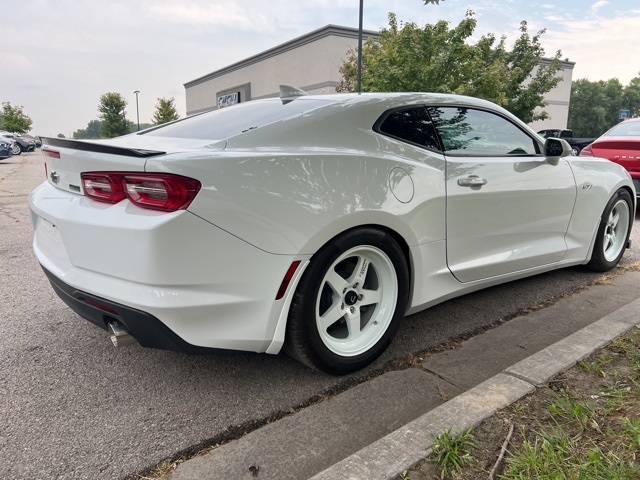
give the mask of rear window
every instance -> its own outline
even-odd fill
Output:
[[[610,136],[614,137],[619,136],[640,136],[640,121],[631,121],[629,122],[623,122],[614,127],[608,132],[607,132],[606,136]]]
[[[215,140],[225,139],[256,128],[303,113],[334,102],[330,100],[301,98],[291,101],[283,101],[279,99],[269,99],[252,101],[185,118],[176,122],[140,133],[140,135],[180,138]]]

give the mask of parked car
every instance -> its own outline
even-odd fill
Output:
[[[5,139],[0,139],[0,160],[3,160],[11,157],[13,154],[11,149],[12,145],[10,142],[3,140]]]
[[[11,151],[13,155],[19,155],[22,153],[22,149],[16,140],[14,135],[8,132],[4,131],[0,131],[0,140],[10,143],[11,147]]]
[[[19,146],[20,146],[21,152],[31,152],[35,151],[36,147],[36,143],[33,139],[26,137],[18,135],[17,136],[16,134],[15,139]]]
[[[14,145],[13,152],[14,154],[18,155],[23,152],[31,152],[35,150],[36,146],[36,142],[32,139],[28,137],[5,131],[0,131],[1,136],[7,139],[11,139],[17,144],[17,148]],[[18,147],[19,151],[17,149]]]
[[[43,150],[48,178],[28,196],[35,230],[34,251],[57,294],[79,315],[108,331],[115,346],[135,340],[144,346],[197,354],[230,348],[275,354],[283,350],[307,365],[332,374],[346,374],[368,365],[387,348],[405,315],[482,288],[563,267],[581,265],[601,272],[615,267],[626,249],[636,207],[634,186],[623,167],[605,160],[571,157],[569,144],[555,137],[544,140],[509,112],[487,101],[448,94],[402,93],[338,94],[306,97],[301,91],[283,88],[281,98],[257,100],[194,116],[118,138],[90,141],[43,137]]]
[[[583,149],[580,155],[584,157],[591,156],[595,156],[605,158],[621,165],[629,172],[633,180],[637,192],[640,191],[640,118],[629,118],[616,125],[606,132],[587,147]]]
[[[572,147],[572,154],[576,156],[580,154],[581,150],[595,140],[595,138],[574,138],[572,129],[547,129],[536,132],[544,138],[548,138],[551,137],[564,139]]]
[[[23,138],[33,141],[36,149],[41,147],[41,140],[38,138],[40,137],[29,135],[22,135]]]

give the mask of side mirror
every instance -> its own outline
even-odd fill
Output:
[[[548,162],[553,165],[557,165],[560,158],[571,155],[572,151],[571,147],[565,140],[556,138],[546,138],[544,146],[544,154],[547,158]]]

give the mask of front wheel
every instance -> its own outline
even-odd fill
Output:
[[[587,267],[595,271],[603,272],[614,268],[619,262],[626,248],[633,220],[633,202],[630,195],[626,189],[620,189],[612,196],[604,210],[599,226],[591,259],[587,265]]]
[[[357,229],[337,238],[314,255],[297,288],[290,308],[285,346],[285,352],[310,367],[332,374],[343,375],[360,369],[374,361],[387,347],[395,335],[405,311],[408,295],[409,276],[405,257],[397,242],[389,234],[373,229]]]
[[[20,155],[22,152],[21,147],[16,143],[15,142],[11,148],[11,150],[13,155]]]

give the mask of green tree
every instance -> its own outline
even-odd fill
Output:
[[[12,106],[10,102],[2,102],[2,110],[0,113],[0,124],[4,130],[14,133],[22,134],[26,133],[31,129],[32,123],[31,118],[24,113],[22,106]]]
[[[568,125],[573,131],[574,136],[581,137],[597,137],[616,124],[619,120],[619,110],[625,106],[625,89],[617,78],[608,80],[592,81],[585,79],[576,79],[572,84],[568,121]]]
[[[640,76],[631,79],[630,84],[625,87],[624,92],[624,108],[630,110],[630,117],[640,117]]]
[[[156,105],[154,114],[152,118],[153,125],[158,125],[162,124],[179,119],[180,117],[176,109],[175,104],[175,100],[173,97],[169,99],[165,98],[158,98],[158,101]]]
[[[131,126],[132,122],[127,121],[125,117],[125,108],[127,103],[123,96],[118,93],[111,92],[103,94],[100,98],[100,103],[98,109],[100,113],[99,118],[101,122],[101,137],[106,138],[110,138],[130,133],[132,130]]]
[[[85,129],[79,129],[73,132],[73,139],[97,139],[101,138],[101,122],[98,120],[91,120]]]
[[[66,138],[64,134],[60,133],[56,136],[59,138]]]
[[[545,106],[544,95],[558,84],[561,79],[557,74],[562,69],[559,51],[551,61],[540,64],[545,52],[539,40],[544,30],[533,36],[529,35],[526,22],[521,23],[519,37],[511,50],[507,50],[504,36],[498,40],[493,33],[482,37],[475,44],[470,41],[477,24],[473,11],[469,11],[457,27],[449,28],[449,23],[443,20],[420,27],[412,22],[399,25],[395,14],[389,13],[389,28],[382,29],[378,41],[370,40],[362,47],[362,91],[423,91],[461,94],[479,97],[495,102],[513,113],[526,122],[547,118],[548,113],[536,109]],[[357,82],[357,54],[352,50],[340,68],[342,79],[337,91],[355,91]]]

